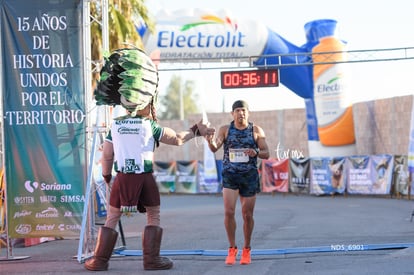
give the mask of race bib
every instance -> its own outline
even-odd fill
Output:
[[[136,164],[134,159],[125,159],[124,162],[124,167],[122,168],[122,172],[127,174],[134,173],[140,173],[142,172],[140,166],[137,164]]]
[[[237,163],[246,163],[249,161],[249,157],[245,152],[249,149],[240,148],[238,149],[229,149],[229,158],[230,162]]]

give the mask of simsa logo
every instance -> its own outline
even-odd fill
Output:
[[[70,184],[59,184],[55,182],[55,183],[39,183],[35,181],[32,182],[32,181],[27,180],[24,184],[25,188],[28,192],[33,193],[35,190],[40,188],[40,190],[45,191],[54,191],[71,190],[72,185]]]

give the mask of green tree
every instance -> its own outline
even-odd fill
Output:
[[[131,47],[127,45],[128,43],[137,47],[144,48],[141,38],[137,32],[135,26],[138,20],[142,20],[148,26],[148,30],[152,33],[155,29],[154,19],[150,17],[147,9],[144,3],[146,0],[109,0],[108,5],[108,17],[109,47],[109,51],[120,48]],[[91,24],[91,56],[93,61],[96,62],[103,59],[102,38],[102,25],[99,23],[102,22],[102,5],[101,1],[91,1],[90,10],[91,15],[96,19]],[[99,70],[93,74],[93,85],[99,76]]]
[[[187,80],[183,83],[181,77],[174,74],[171,78],[169,86],[167,87],[166,94],[162,96],[161,94],[159,97],[159,108],[160,106],[159,118],[168,120],[175,119],[182,119],[186,118],[189,114],[200,113],[199,109],[196,103],[198,99],[198,95],[194,93],[194,89],[195,85],[193,81]]]

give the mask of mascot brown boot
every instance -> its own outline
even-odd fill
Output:
[[[108,266],[109,266],[108,262],[111,256],[118,237],[118,232],[108,227],[101,227],[99,230],[97,242],[94,253],[94,256],[86,261],[84,265],[87,270],[94,271],[104,271],[108,270]]]
[[[154,225],[150,225],[145,227],[143,238],[143,242],[142,246],[143,250],[143,265],[145,270],[162,270],[171,269],[173,266],[173,262],[169,258],[160,256],[160,250],[162,235],[162,228]]]

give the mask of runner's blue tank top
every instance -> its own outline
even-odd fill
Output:
[[[244,173],[257,168],[257,156],[253,157],[248,157],[243,151],[246,149],[257,149],[257,145],[254,139],[253,128],[253,123],[249,122],[248,127],[242,130],[237,129],[234,125],[234,121],[232,121],[229,126],[227,138],[224,142],[224,148],[223,167],[224,171],[232,173]]]

